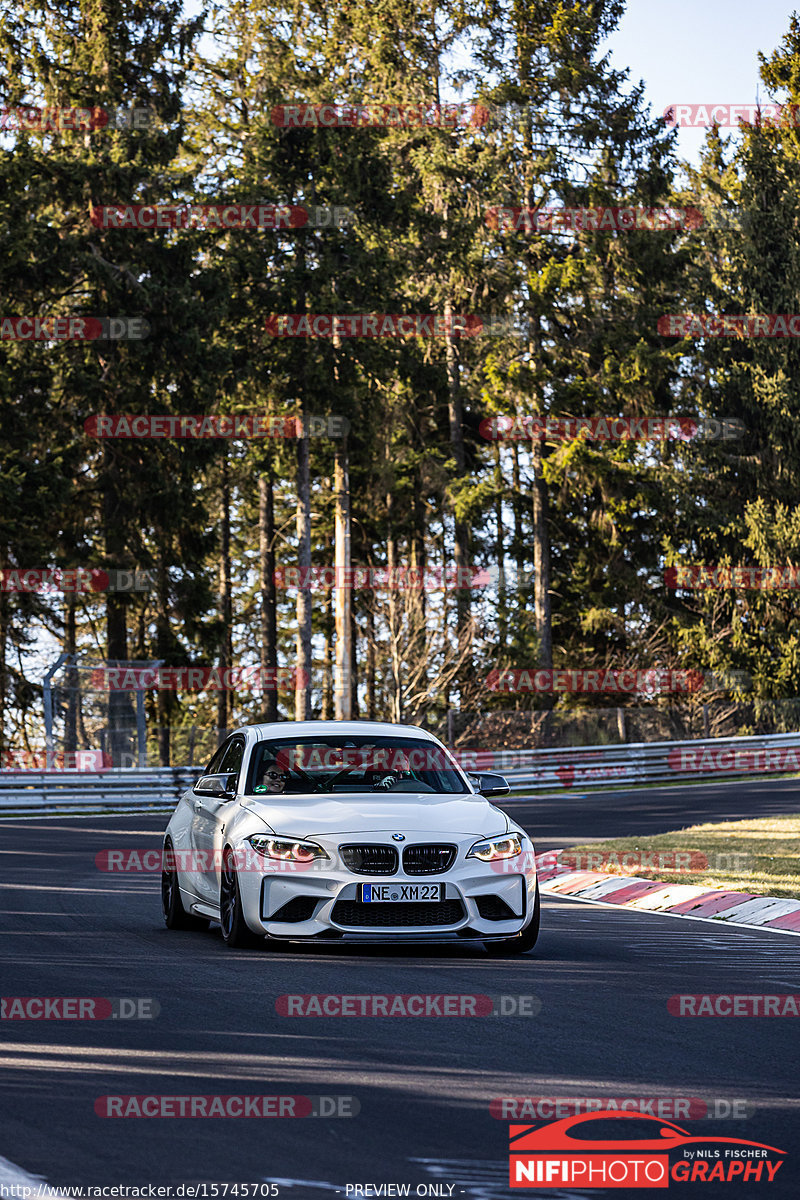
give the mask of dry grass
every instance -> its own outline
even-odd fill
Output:
[[[578,864],[589,869],[664,881],[720,888],[769,896],[800,898],[800,815],[777,818],[747,819],[733,822],[701,824],[673,832],[649,837],[630,837],[571,847],[568,854],[581,855]],[[653,869],[638,865],[638,859],[623,865],[608,860],[608,855],[655,853],[663,855],[664,867]],[[692,856],[675,862],[669,857],[669,851]],[[604,855],[602,865],[586,858],[591,855]]]

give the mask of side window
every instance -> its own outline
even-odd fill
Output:
[[[238,780],[238,775],[242,765],[245,746],[244,739],[240,737],[236,737],[228,744],[219,766],[216,769],[215,773],[226,774],[236,774]]]
[[[228,738],[216,752],[203,773],[205,775],[214,774],[220,772],[220,765],[225,754],[231,748],[232,740]]]

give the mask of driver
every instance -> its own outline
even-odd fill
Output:
[[[411,765],[407,753],[402,750],[395,750],[391,756],[391,764],[387,773],[373,784],[374,790],[389,790],[402,780],[412,778]]]
[[[278,764],[276,760],[267,758],[262,762],[259,774],[259,782],[254,786],[254,791],[260,793],[279,794],[285,792],[288,775]]]

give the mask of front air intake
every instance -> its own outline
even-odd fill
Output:
[[[265,919],[270,922],[298,923],[310,920],[313,916],[318,900],[311,896],[299,896],[292,899],[279,908],[275,913]]]
[[[492,921],[504,921],[521,919],[502,898],[494,894],[489,894],[474,897],[481,919]]]

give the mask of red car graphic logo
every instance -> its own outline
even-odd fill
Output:
[[[510,1125],[510,1145],[513,1153],[532,1151],[558,1152],[610,1151],[663,1151],[689,1144],[714,1142],[765,1149],[777,1154],[785,1154],[782,1150],[758,1142],[718,1136],[693,1136],[686,1130],[661,1118],[635,1112],[623,1112],[612,1110],[602,1110],[595,1113],[572,1116],[538,1128],[530,1126]],[[635,1138],[620,1140],[590,1140],[583,1137],[574,1138],[570,1132],[575,1125],[586,1129],[594,1121],[601,1120],[606,1121],[610,1118],[653,1123],[655,1135],[650,1139]]]
[[[697,1136],[678,1125],[644,1113],[604,1110],[589,1114],[576,1115],[540,1126],[510,1124],[510,1187],[560,1188],[566,1185],[592,1189],[623,1188],[668,1188],[672,1182],[772,1182],[783,1162],[784,1150],[757,1141],[713,1135]],[[618,1127],[619,1136],[608,1134],[609,1121],[629,1123]],[[703,1145],[703,1150],[684,1150]]]

